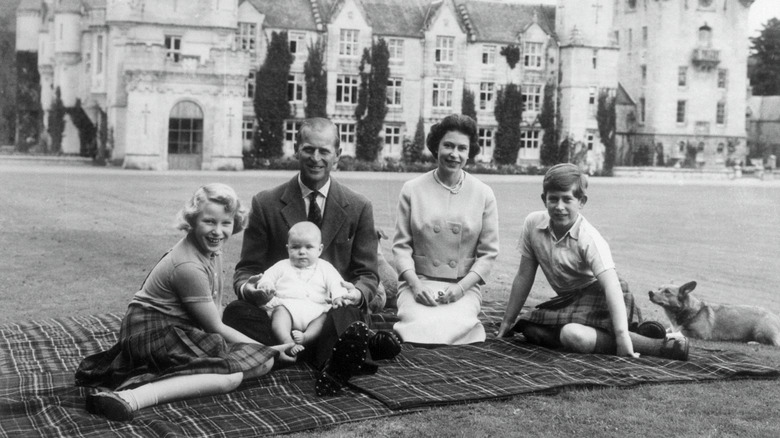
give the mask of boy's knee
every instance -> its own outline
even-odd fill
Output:
[[[595,331],[592,329],[583,325],[574,323],[563,325],[560,332],[560,341],[564,348],[571,351],[581,353],[589,353],[593,352],[595,345]]]
[[[219,388],[220,392],[225,393],[235,390],[240,385],[243,380],[244,376],[242,372],[227,374],[221,374],[216,376],[213,383]]]

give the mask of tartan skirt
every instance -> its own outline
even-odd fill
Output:
[[[559,327],[571,323],[576,323],[604,330],[610,333],[615,332],[607,303],[605,292],[597,282],[585,288],[565,294],[569,299],[565,299],[565,305],[560,306],[554,305],[548,307],[549,303],[562,300],[560,296],[541,304],[535,309],[521,316],[517,323],[521,325],[525,322],[541,325]],[[629,330],[635,329],[642,321],[641,311],[636,305],[633,296],[628,289],[626,284],[623,288],[623,297],[626,309]]]
[[[76,371],[76,384],[82,386],[98,386],[114,389],[127,389],[157,380],[179,375],[208,374],[228,374],[249,371],[278,356],[277,351],[261,345],[246,343],[228,343],[221,335],[204,331],[187,320],[170,316],[132,304],[123,318],[118,341],[111,349],[85,357]]]

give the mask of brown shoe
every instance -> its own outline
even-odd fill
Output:
[[[668,338],[664,339],[660,352],[660,357],[674,360],[687,361],[689,354],[689,343],[688,339],[684,337],[678,338]]]
[[[102,416],[110,420],[117,421],[129,421],[133,419],[134,415],[134,411],[128,403],[114,392],[98,392],[88,394],[86,400],[86,407],[87,411],[93,414]]]

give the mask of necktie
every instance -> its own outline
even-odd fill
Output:
[[[312,191],[309,196],[310,203],[307,220],[311,222],[320,227],[322,219],[322,215],[321,210],[317,202],[318,191]]]

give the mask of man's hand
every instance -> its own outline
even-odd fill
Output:
[[[259,307],[268,303],[274,295],[274,292],[273,288],[269,288],[265,285],[260,285],[259,283],[263,274],[257,274],[249,278],[242,288],[243,292],[244,300]]]
[[[334,308],[341,307],[349,305],[359,306],[362,301],[362,293],[351,283],[346,281],[342,281],[341,284],[343,287],[347,289],[347,294],[334,298],[332,302],[332,307]]]

